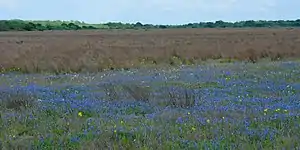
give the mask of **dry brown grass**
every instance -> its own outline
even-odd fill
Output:
[[[56,71],[54,72],[64,71],[100,71],[106,68],[127,68],[144,64],[158,64],[162,63],[175,64],[174,56],[180,57],[180,63],[192,63],[196,60],[204,60],[212,58],[233,58],[241,60],[250,60],[254,62],[258,59],[268,57],[274,60],[278,58],[289,57],[300,57],[300,29],[287,29],[281,28],[279,29],[178,29],[156,30],[116,30],[70,31],[25,32],[6,32],[0,33],[0,67],[7,68],[19,68],[25,72]]]

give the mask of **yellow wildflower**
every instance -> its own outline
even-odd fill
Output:
[[[197,129],[194,127],[192,127],[192,131],[195,131]]]
[[[79,117],[82,117],[83,116],[83,112],[79,111],[78,114]]]

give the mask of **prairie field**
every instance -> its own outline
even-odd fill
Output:
[[[166,64],[170,65],[185,64],[194,64],[200,61],[211,59],[216,59],[245,60],[254,62],[261,58],[266,58],[276,60],[288,57],[300,58],[300,29],[297,28],[293,29],[280,28],[276,29],[263,29],[181,29],[149,30],[106,30],[72,31],[16,32],[4,32],[0,33],[0,66],[5,70],[10,70],[17,69],[26,73],[41,72],[95,72],[102,71],[106,69],[114,69],[138,67],[147,65]]]
[[[29,32],[0,32],[0,64],[2,69],[0,73],[0,149],[7,149],[157,149],[161,150],[170,149],[246,149],[300,149],[300,58],[300,29],[196,29],[136,30],[63,31]]]

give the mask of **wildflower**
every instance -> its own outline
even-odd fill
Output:
[[[267,107],[265,110],[264,108],[264,112],[267,112],[268,111]]]
[[[121,124],[124,124],[124,122],[125,121],[121,120]]]
[[[280,111],[279,107],[278,109],[274,110],[277,112]]]
[[[178,117],[180,118],[177,118],[176,123],[180,123],[179,124],[183,123],[183,121],[182,117]]]
[[[222,117],[222,119],[225,119],[225,117]]]
[[[208,119],[205,121],[208,123],[210,123],[210,120]]]
[[[78,114],[79,117],[82,117],[83,116],[83,112],[79,111]]]
[[[188,115],[190,115],[190,112],[188,112]]]
[[[284,110],[284,112],[288,112],[288,110]]]
[[[80,141],[80,138],[78,137],[73,137],[70,139],[72,140],[70,141],[75,143]]]
[[[194,127],[192,127],[192,131],[195,131],[197,129]]]

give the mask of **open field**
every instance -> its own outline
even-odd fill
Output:
[[[300,149],[300,121],[300,62],[294,61],[276,61],[278,62],[238,63],[225,63],[211,62],[207,64],[181,67],[172,67],[168,69],[132,69],[125,71],[107,71],[99,73],[90,74],[86,73],[59,75],[23,74],[4,74],[0,76],[1,93],[0,122],[0,145],[5,149],[52,149],[56,148],[71,149],[179,149],[243,149],[247,150],[260,149]]]
[[[56,31],[34,32],[6,32],[0,33],[0,67],[4,70],[20,70],[27,73],[34,72],[73,72],[88,71],[93,72],[107,69],[126,68],[159,64],[169,64],[173,65],[180,64],[193,64],[201,60],[227,58],[242,60],[249,60],[253,62],[260,58],[270,58],[274,60],[287,57],[300,57],[300,29],[291,29],[279,28],[277,29],[177,29],[155,30],[109,30],[77,31]]]
[[[196,149],[250,149],[300,149],[300,47],[300,29],[281,29],[216,29],[136,30],[71,31],[23,32],[4,32],[0,34],[0,149],[111,149]]]

